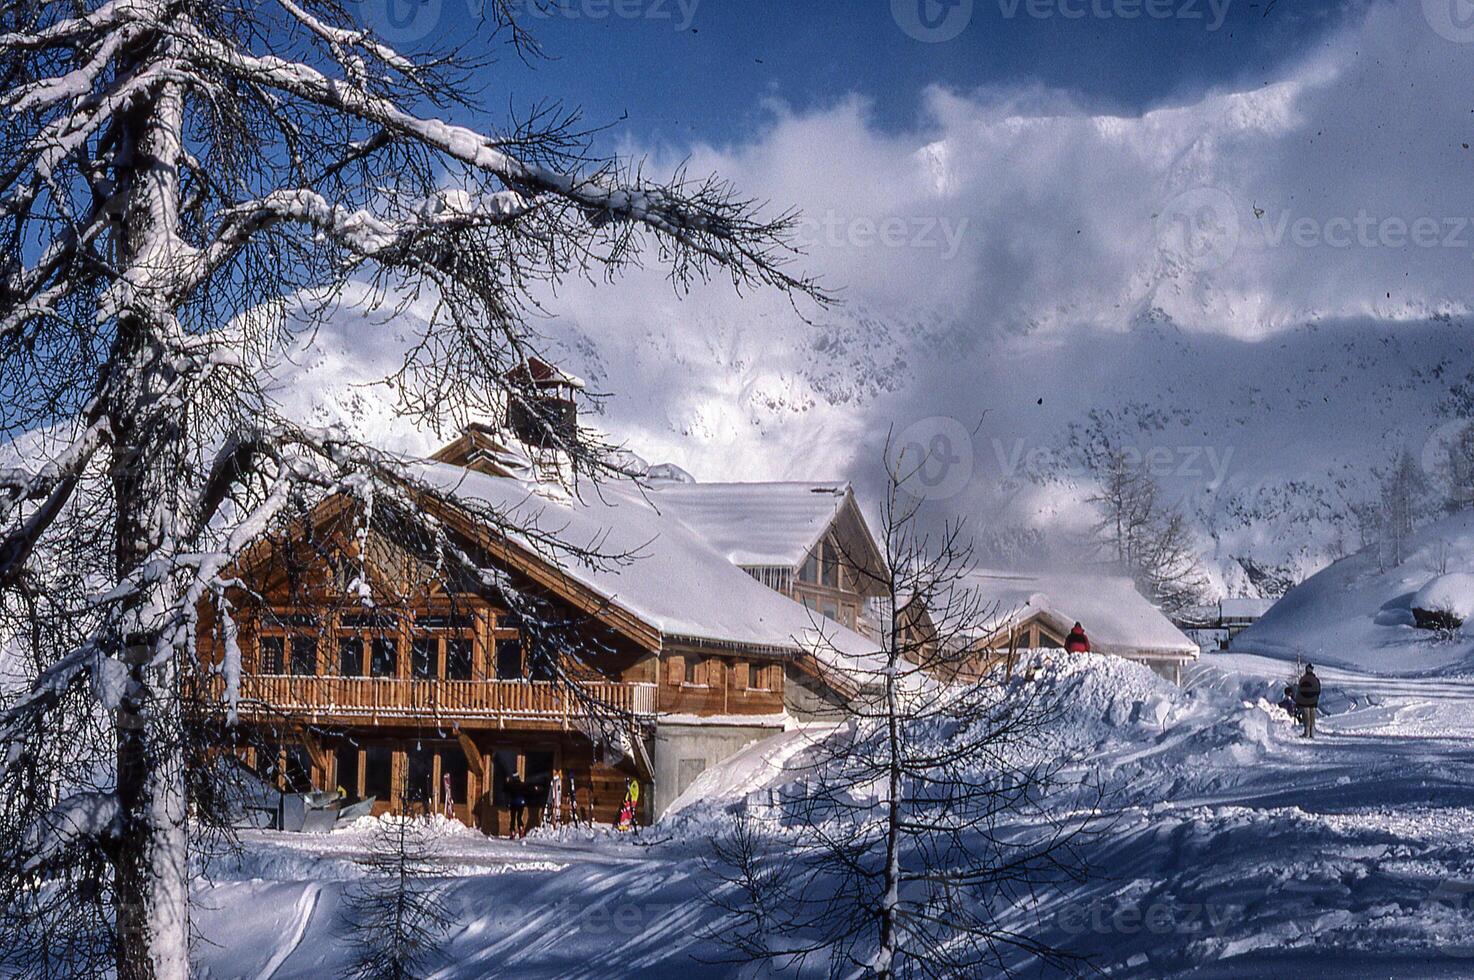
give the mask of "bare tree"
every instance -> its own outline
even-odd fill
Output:
[[[1410,450],[1404,449],[1394,455],[1386,468],[1372,471],[1379,480],[1378,493],[1375,500],[1354,505],[1353,510],[1359,525],[1364,546],[1377,548],[1379,564],[1382,568],[1397,567],[1405,560],[1409,539],[1418,526],[1429,518],[1433,509],[1432,483]]]
[[[538,285],[626,267],[652,238],[678,289],[718,267],[736,284],[815,294],[812,283],[783,271],[792,215],[768,218],[719,179],[651,181],[638,168],[593,156],[573,114],[541,105],[497,131],[477,131],[447,118],[471,105],[484,64],[460,51],[399,52],[363,28],[341,0],[14,0],[0,5],[0,372],[4,433],[20,457],[0,470],[0,595],[13,613],[29,578],[50,591],[58,562],[77,561],[54,614],[66,625],[35,643],[35,683],[0,714],[0,861],[10,922],[38,911],[38,842],[48,813],[80,815],[62,851],[83,850],[104,870],[101,945],[124,980],[187,974],[189,828],[199,760],[188,740],[190,700],[182,697],[200,604],[215,602],[229,651],[231,562],[259,534],[327,494],[395,498],[409,514],[437,491],[411,468],[332,433],[291,426],[273,408],[265,369],[283,343],[305,338],[351,277],[396,297],[430,296],[436,313],[392,378],[403,410],[435,428],[469,415],[503,420],[511,407],[537,420],[539,407],[507,372],[532,353],[527,318]],[[110,761],[105,775],[79,761],[46,770],[65,717],[101,720],[105,730],[91,749]],[[596,477],[612,471],[605,454],[546,419],[546,444],[566,450],[576,473]],[[536,48],[498,0],[488,21],[499,37],[530,57]],[[58,871],[47,880],[62,910],[81,883]],[[238,687],[238,650],[219,665],[227,701]],[[305,315],[282,316],[287,296]],[[91,955],[72,970],[102,969]],[[6,630],[25,633],[24,612]]]
[[[922,499],[908,493],[922,460],[888,461],[890,479],[880,521],[885,568],[876,569],[845,560],[845,566],[882,584],[887,620],[879,653],[867,655],[836,647],[824,658],[828,689],[853,692],[833,699],[828,710],[837,728],[814,744],[799,765],[794,791],[740,814],[731,834],[717,842],[713,867],[730,885],[712,898],[729,916],[715,936],[740,958],[802,969],[814,963],[831,976],[976,976],[1003,973],[1026,961],[1072,972],[1080,960],[1038,939],[1029,913],[1041,896],[1084,874],[1076,845],[1092,831],[1100,791],[1068,777],[1046,743],[1051,710],[1036,686],[1011,678],[1000,662],[1007,654],[982,647],[1003,624],[968,585],[973,555],[958,523],[927,534],[917,518]]]
[[[1082,456],[1098,485],[1087,499],[1100,513],[1096,528],[1098,547],[1111,565],[1133,578],[1140,592],[1169,614],[1175,614],[1202,602],[1207,584],[1192,539],[1191,529],[1182,513],[1163,499],[1163,490],[1138,455],[1108,440]]]
[[[431,964],[443,945],[453,920],[441,894],[434,842],[428,820],[405,816],[384,818],[373,830],[367,854],[355,860],[366,876],[345,890],[344,909],[354,952],[348,975],[355,980],[416,980],[431,973]]]

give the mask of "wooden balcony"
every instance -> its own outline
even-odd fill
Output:
[[[642,719],[655,716],[655,684],[602,681],[581,684],[584,694],[600,707],[592,707],[561,686],[550,682],[481,680],[477,681],[245,674],[241,679],[238,713],[243,720],[281,720],[309,724],[410,725],[579,730],[584,719],[608,709]],[[212,678],[206,703],[213,708],[223,703],[223,679],[217,676]]]

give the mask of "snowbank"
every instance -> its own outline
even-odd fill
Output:
[[[1374,547],[1340,560],[1293,589],[1262,618],[1234,640],[1233,650],[1286,660],[1297,659],[1390,674],[1467,669],[1474,653],[1474,641],[1462,637],[1451,639],[1416,627],[1413,612],[1423,602],[1448,602],[1474,614],[1474,512],[1446,517],[1419,530],[1410,540],[1406,559],[1397,567],[1384,568]]]

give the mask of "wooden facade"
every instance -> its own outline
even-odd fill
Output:
[[[462,535],[461,545],[531,594],[536,593],[568,620],[568,648],[525,650],[520,620],[496,595],[437,574],[380,528],[363,529],[356,509],[335,499],[320,507],[313,522],[256,545],[240,563],[228,630],[211,602],[199,608],[200,702],[220,723],[222,742],[265,778],[288,792],[335,791],[350,800],[374,798],[373,812],[445,811],[492,834],[509,832],[511,788],[523,784],[535,823],[555,781],[562,787],[562,819],[614,822],[630,780],[637,780],[649,805],[654,724],[658,715],[770,717],[784,710],[784,654],[720,647],[660,635],[523,550],[481,533],[465,516],[442,510],[435,516]],[[228,691],[223,670],[231,632],[241,660],[238,690]],[[238,722],[228,727],[223,718],[233,695]]]

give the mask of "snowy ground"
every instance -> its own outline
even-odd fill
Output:
[[[1083,764],[1099,766],[1114,790],[1114,824],[1087,849],[1092,875],[1082,886],[1040,909],[1035,929],[1057,944],[1088,955],[1103,972],[1123,976],[1466,976],[1474,973],[1474,763],[1474,680],[1409,678],[1327,669],[1321,738],[1305,743],[1272,708],[1248,704],[1284,684],[1284,662],[1232,654],[1205,657],[1181,692],[1130,665],[1100,657],[1096,668],[1061,679],[1078,707],[1061,739]],[[704,819],[699,806],[633,840],[588,832],[520,842],[496,841],[448,826],[442,839],[448,892],[460,920],[440,977],[764,976],[731,964],[710,964],[724,953],[712,937],[720,922],[703,900],[715,881],[704,867],[716,807]],[[337,974],[345,958],[338,902],[366,833],[355,828],[324,837],[253,832],[241,861],[217,860],[198,889],[201,975],[213,978],[321,977]]]

